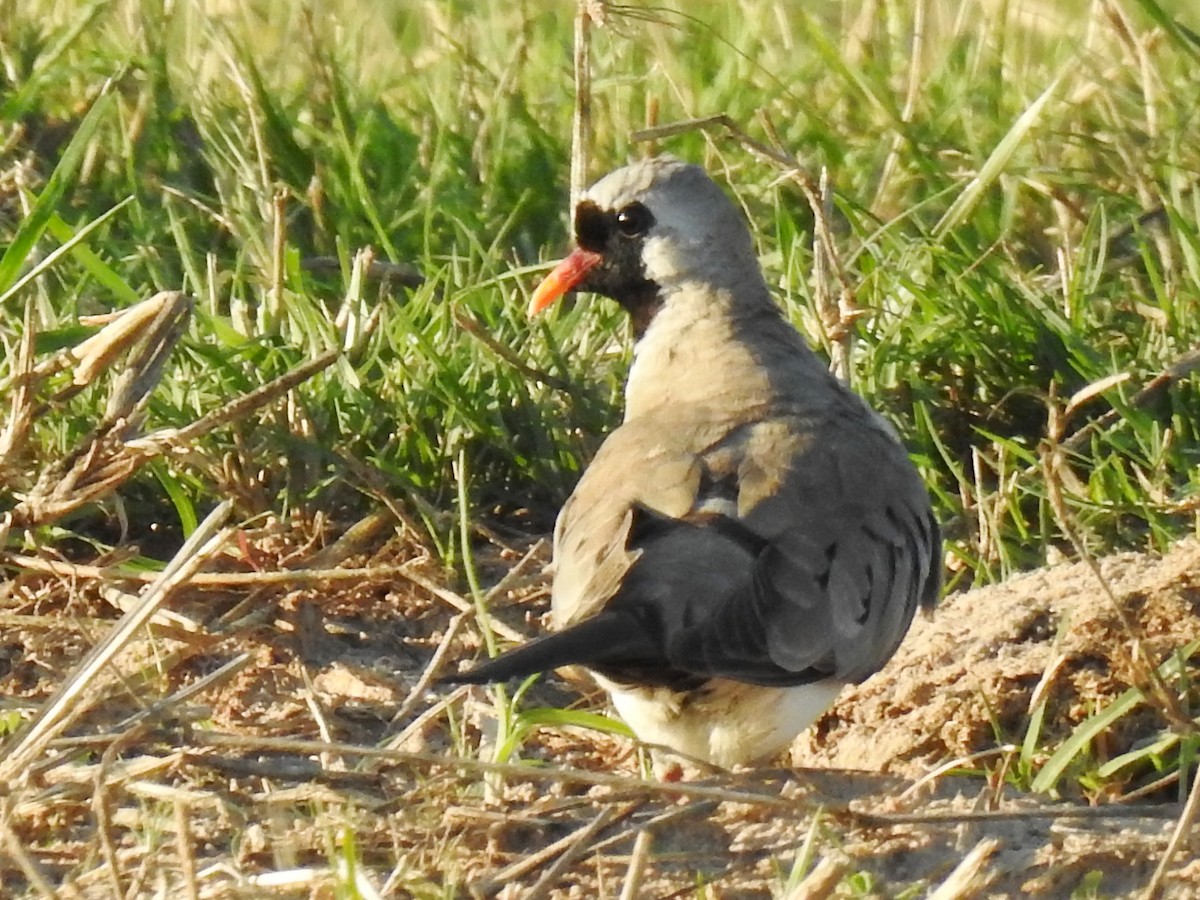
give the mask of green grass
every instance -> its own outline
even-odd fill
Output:
[[[129,307],[161,291],[186,291],[196,306],[139,413],[138,432],[184,427],[332,348],[349,348],[337,363],[250,415],[237,416],[65,512],[33,516],[0,536],[10,550],[36,543],[92,555],[135,541],[147,558],[164,560],[222,498],[233,498],[239,518],[324,514],[344,528],[391,497],[423,523],[436,550],[482,596],[470,557],[471,517],[542,532],[619,412],[628,348],[619,312],[588,297],[531,323],[522,310],[544,263],[565,251],[572,94],[568,4],[300,2],[173,4],[25,0],[0,6],[0,415],[24,403],[29,421],[4,418],[0,514],[28,496],[96,432],[122,369],[121,355],[78,384],[76,365],[49,372],[21,394],[21,353],[37,364],[99,332],[85,317]],[[996,580],[1082,543],[1092,552],[1164,546],[1197,528],[1200,393],[1187,375],[1143,398],[1138,391],[1200,344],[1200,65],[1200,18],[1188,2],[924,4],[920,55],[913,51],[913,0],[804,4],[751,0],[743,4],[612,7],[592,33],[593,177],[647,149],[629,138],[641,126],[724,113],[752,137],[796,156],[809,176],[827,168],[834,188],[833,241],[858,307],[851,380],[899,428],[925,476],[947,535],[953,586]],[[790,315],[827,354],[813,269],[814,216],[795,182],[722,130],[688,131],[656,146],[704,165],[738,197],[752,221],[768,277]],[[369,245],[378,261],[414,265],[426,280],[413,290],[354,275],[356,252]],[[1159,767],[1195,755],[1194,741],[1162,735],[1121,766]],[[1069,449],[1061,489],[1069,522],[1056,511],[1044,461],[1059,443]],[[1068,744],[1050,767],[1024,773],[1047,791],[1084,751]],[[515,722],[510,752],[541,719],[533,713]],[[307,265],[315,256],[338,260],[332,271]]]
[[[148,406],[145,428],[180,426],[346,338],[337,322],[354,250],[370,244],[379,259],[415,265],[428,279],[415,291],[368,282],[352,292],[361,316],[380,316],[346,361],[297,389],[291,407],[211,433],[186,460],[136,474],[117,494],[138,520],[185,530],[199,508],[233,492],[243,515],[300,508],[361,512],[364,466],[390,493],[453,509],[455,459],[465,457],[475,508],[496,517],[524,508],[542,528],[618,411],[623,357],[607,340],[620,319],[608,305],[588,301],[531,324],[521,311],[537,262],[562,252],[571,93],[568,32],[550,4],[518,11],[340,5],[319,14],[281,0],[211,15],[132,4],[24,4],[7,12],[2,103],[7,141],[0,287],[9,287],[71,237],[95,227],[3,304],[7,385],[28,305],[42,345],[79,341],[78,316],[125,306],[158,290],[183,289],[198,299],[196,314]],[[763,2],[759,13],[610,10],[607,28],[594,29],[594,175],[643,149],[627,138],[655,104],[660,122],[724,112],[761,140],[765,120],[811,172],[828,166],[837,194],[836,246],[863,310],[852,366],[855,385],[898,423],[932,487],[961,573],[985,580],[1043,561],[1047,548],[1067,545],[1046,499],[1038,453],[1050,404],[1116,372],[1129,374],[1067,420],[1066,435],[1113,407],[1121,416],[1072,455],[1069,508],[1093,549],[1162,545],[1193,527],[1198,397],[1189,379],[1134,409],[1134,392],[1196,342],[1200,236],[1196,230],[1195,43],[1185,31],[1151,33],[1162,10],[1146,0],[1121,7],[1128,34],[1102,13],[927,14],[917,90],[909,97],[912,13],[906,4],[881,4],[874,21],[830,3],[805,12]],[[812,215],[796,189],[726,136],[694,132],[664,141],[661,148],[704,163],[730,183],[756,224],[761,253],[790,313],[819,340],[812,279]],[[45,464],[84,438],[108,389],[105,379],[59,401],[66,373],[39,387],[50,405],[4,470],[9,503]],[[562,391],[531,380],[455,322],[467,314],[529,367],[557,378]],[[105,535],[114,500],[75,513],[73,528]],[[345,277],[308,273],[300,261],[318,255],[341,258]],[[448,518],[430,524],[451,559],[458,539]],[[1166,230],[1137,227],[1139,215],[1162,204]],[[242,475],[236,483],[216,476],[231,458]],[[283,215],[281,244],[274,242],[276,197]]]

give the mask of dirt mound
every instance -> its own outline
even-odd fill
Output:
[[[1157,665],[1175,649],[1200,636],[1200,542],[1184,541],[1162,558],[1147,554],[1123,553],[1099,561],[1100,575],[1117,601],[1116,607],[1087,563],[1066,564],[1025,574],[1000,584],[948,596],[931,617],[918,619],[897,654],[882,671],[863,684],[845,691],[837,704],[793,749],[796,765],[865,769],[918,777],[937,764],[1023,740],[1032,717],[1035,688],[1046,701],[1042,743],[1060,740],[1075,726],[1132,685],[1141,685],[1146,663]],[[1116,755],[1168,724],[1148,705],[1107,733],[1105,755]]]

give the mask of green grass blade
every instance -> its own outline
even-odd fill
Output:
[[[1036,792],[1044,793],[1053,790],[1071,763],[1081,756],[1093,740],[1125,715],[1144,702],[1145,696],[1140,688],[1131,688],[1123,693],[1106,708],[1083,722],[1051,757],[1033,781],[1031,789]],[[1200,648],[1200,639],[1187,644],[1180,653],[1173,656],[1159,667],[1159,674],[1165,680],[1177,677],[1182,673],[1185,664]]]
[[[0,295],[0,307],[4,306],[8,299],[49,269],[64,255],[87,249],[84,240],[95,230],[132,201],[134,197],[127,197],[72,235],[69,227],[55,214],[46,223],[46,229],[52,233],[57,232],[69,235],[66,241],[18,278],[14,284]],[[122,286],[117,292],[122,299],[131,299],[134,303],[140,299],[135,292],[121,281],[99,258],[91,254],[93,261],[103,267],[111,276],[110,281],[114,280]],[[62,229],[54,227],[56,221],[62,225]]]
[[[519,724],[526,726],[579,727],[633,739],[634,735],[627,725],[619,720],[606,715],[580,710],[567,710],[550,707],[542,707],[522,711],[518,717]]]
[[[1168,732],[1160,737],[1151,744],[1137,748],[1115,757],[1098,767],[1095,774],[1100,778],[1108,778],[1125,768],[1153,756],[1162,755],[1180,742],[1181,736],[1177,734]]]
[[[194,505],[180,480],[160,458],[152,461],[149,465],[151,470],[167,494],[175,509],[179,519],[183,534],[186,538],[194,532],[199,522]]]
[[[1168,34],[1176,45],[1195,60],[1200,62],[1200,36],[1190,29],[1183,26],[1167,13],[1156,0],[1133,0],[1161,29]]]
[[[1043,691],[1038,703],[1032,712],[1021,747],[1020,758],[1022,773],[1026,775],[1033,770],[1035,756],[1041,739],[1048,699],[1048,691]]]
[[[1143,702],[1145,694],[1139,689],[1131,687],[1101,712],[1084,721],[1048,760],[1033,781],[1031,789],[1036,792],[1044,793],[1054,789],[1069,766],[1084,753],[1093,740],[1116,722]]]
[[[72,184],[84,155],[110,107],[112,100],[111,79],[104,87],[74,134],[28,216],[21,222],[9,246],[0,260],[0,290],[7,299],[9,290],[19,277],[20,272],[37,242],[46,230]]]
[[[37,60],[31,77],[22,85],[20,89],[0,105],[0,122],[15,122],[31,108],[35,106],[40,91],[44,90],[48,77],[59,67],[64,56],[79,37],[91,27],[99,14],[112,4],[112,0],[96,0],[71,17],[71,24],[59,37]]]
[[[71,249],[71,255],[97,283],[107,290],[116,298],[118,307],[132,305],[144,298],[105,261],[86,244],[76,241]],[[77,233],[59,215],[53,215],[47,225],[47,231],[57,240],[65,244],[69,243],[83,232]],[[118,208],[133,200],[130,196],[96,221],[97,223],[107,217]],[[89,230],[95,222],[86,226]]]
[[[996,182],[1009,165],[1017,151],[1041,118],[1047,106],[1055,96],[1067,73],[1064,69],[1017,119],[989,156],[977,174],[951,204],[933,230],[933,235],[941,240],[952,229],[964,222],[978,204],[987,190]]]

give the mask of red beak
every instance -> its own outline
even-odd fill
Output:
[[[528,315],[533,316],[541,312],[566,293],[574,288],[581,282],[588,272],[602,261],[602,256],[598,253],[581,248],[577,248],[558,264],[537,287],[532,295],[528,309]]]

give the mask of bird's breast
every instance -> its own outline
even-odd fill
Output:
[[[662,314],[637,345],[626,388],[626,419],[687,407],[717,409],[736,414],[739,409],[760,405],[776,393],[771,371],[756,354],[755,347],[739,337],[729,319],[716,316],[680,320]]]

